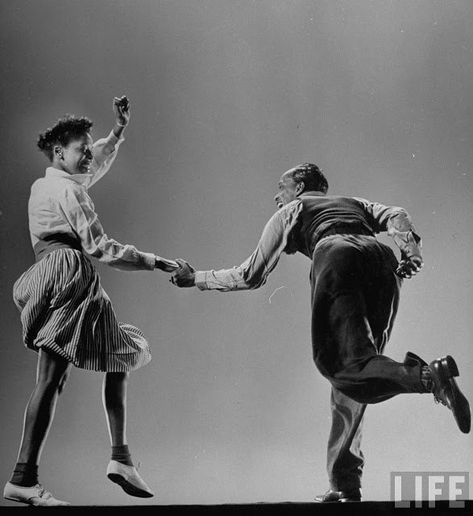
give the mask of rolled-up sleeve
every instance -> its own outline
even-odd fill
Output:
[[[112,130],[107,137],[99,139],[95,142],[94,142],[92,150],[93,158],[90,170],[90,179],[84,183],[85,188],[89,188],[102,178],[109,170],[116,158],[120,146],[124,139],[125,138],[117,138]]]
[[[421,256],[422,243],[421,238],[417,233],[409,214],[404,208],[393,206],[386,206],[382,204],[358,198],[357,199],[362,205],[369,217],[374,228],[377,232],[386,231],[406,257]]]
[[[268,276],[278,263],[281,254],[286,248],[290,234],[298,223],[299,216],[302,210],[302,204],[301,200],[294,200],[276,212],[267,223],[263,231],[256,249],[241,265],[228,269],[201,271],[195,271],[195,282],[197,287],[202,290],[211,290],[228,291],[256,289],[264,285]]]
[[[73,183],[64,188],[62,197],[59,201],[64,216],[80,240],[84,252],[115,268],[125,270],[154,270],[156,255],[152,253],[145,253],[140,251],[132,245],[124,245],[107,236],[95,211],[94,206],[84,187]]]

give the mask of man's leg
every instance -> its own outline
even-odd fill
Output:
[[[347,363],[365,361],[379,356],[388,340],[392,329],[398,306],[400,282],[394,275],[395,256],[385,256],[376,248],[374,256],[367,255],[353,236],[349,242],[339,236],[324,244],[314,258],[312,273],[312,306],[313,312],[312,327],[314,358],[319,369],[331,381],[335,373],[343,369]],[[335,502],[361,499],[361,484],[364,459],[360,448],[362,435],[361,428],[366,405],[341,392],[332,381],[331,407],[332,411],[332,424],[327,453],[327,468],[331,490],[315,499],[320,502]]]
[[[400,282],[395,274],[396,259],[391,250],[370,237],[334,236],[319,243],[314,254],[312,273],[312,333],[315,362],[321,373],[329,379],[333,386],[351,398],[361,403],[376,403],[401,393],[427,391],[421,380],[421,368],[420,364],[400,363],[380,354],[389,336],[397,309]]]
[[[390,336],[397,310],[399,298],[400,280],[394,273],[397,262],[391,250],[373,239],[336,236],[321,242],[315,250],[311,274],[312,294],[312,332],[314,359],[320,372],[329,379],[335,392],[339,391],[353,401],[353,407],[367,403],[377,403],[404,392],[431,392],[425,380],[426,363],[409,353],[402,364],[381,354]],[[450,364],[440,369],[437,375],[438,393],[449,392],[443,399],[452,410],[462,431],[469,431],[469,408],[467,402],[451,380],[445,381],[444,375],[447,368],[454,367]],[[333,448],[332,442],[337,443],[340,426],[350,428],[350,420],[344,413],[345,407],[341,403],[334,406],[332,432],[330,436],[328,466],[333,461],[337,464],[337,454],[343,446]],[[320,501],[344,501],[336,491],[327,493]],[[354,438],[355,451],[359,447],[361,436],[361,431]],[[358,478],[361,482],[361,467]],[[350,476],[350,465],[346,469]]]
[[[328,445],[327,466],[331,490],[348,495],[353,499],[359,494],[361,496],[361,482],[364,462],[364,458],[361,449],[362,425],[366,404],[357,402],[332,386],[331,398],[332,424]],[[390,281],[390,288],[380,287],[375,281],[371,281],[368,285],[364,285],[366,291],[364,295],[369,326],[373,339],[373,343],[378,353],[382,353],[390,337],[398,309],[401,280],[396,277],[394,282]],[[389,260],[385,275],[390,276]]]
[[[366,405],[356,402],[336,389],[332,387],[331,398],[332,424],[328,442],[327,457],[327,468],[331,490],[340,491],[349,495],[357,494],[361,488],[361,481],[364,462],[363,454],[361,450],[362,423]]]

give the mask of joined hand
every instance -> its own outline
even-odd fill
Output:
[[[179,266],[179,269],[175,270],[173,273],[170,281],[175,285],[179,287],[191,287],[195,286],[195,270],[189,263],[184,260],[180,259],[175,259]]]

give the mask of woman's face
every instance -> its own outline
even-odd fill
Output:
[[[59,163],[63,170],[70,174],[84,174],[89,173],[93,158],[92,151],[92,145],[93,141],[89,133],[85,133],[85,134],[72,140],[65,146],[61,146],[61,154],[59,159]]]

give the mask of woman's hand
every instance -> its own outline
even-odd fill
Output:
[[[155,269],[159,269],[163,271],[171,273],[172,272],[178,269],[179,269],[179,265],[174,260],[170,260],[156,255],[155,262]]]
[[[113,106],[116,118],[116,122],[120,127],[124,127],[128,125],[130,118],[130,104],[129,99],[125,96],[120,97],[114,97]]]

